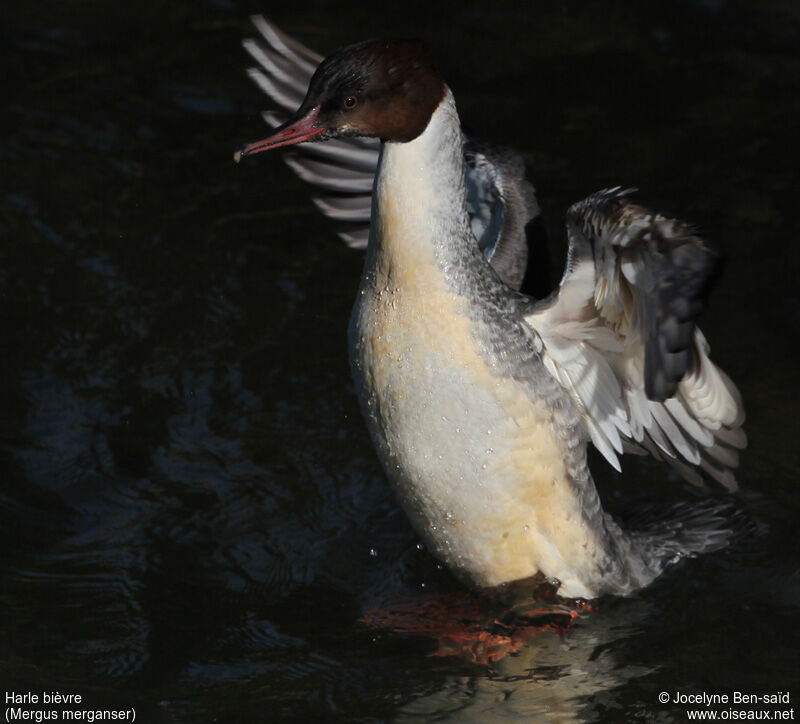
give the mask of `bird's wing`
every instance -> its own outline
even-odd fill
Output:
[[[484,255],[505,283],[517,290],[521,287],[527,266],[528,252],[527,227],[540,213],[533,186],[525,177],[525,166],[521,155],[515,150],[487,143],[474,139],[468,139],[465,144],[467,206],[473,232]]]
[[[524,162],[517,151],[470,140],[465,145],[467,204],[473,230],[483,253],[504,281],[515,289],[520,288],[525,272],[528,253],[526,225],[539,214],[533,187],[525,178]],[[299,177],[315,188],[314,202],[325,215],[337,222],[339,237],[354,248],[366,248],[370,223],[372,186],[378,162],[380,142],[374,138],[347,137],[320,143],[300,144],[284,155],[285,161]],[[262,16],[254,16],[252,20],[260,35],[258,39],[245,39],[244,46],[257,65],[247,70],[251,78],[281,110],[263,113],[266,122],[273,127],[280,125],[302,102],[314,71],[323,58],[283,32]]]
[[[345,243],[356,248],[366,248],[371,210],[371,195],[374,175],[378,160],[380,143],[377,139],[353,137],[333,140],[317,144],[300,144],[291,152],[284,154],[285,161],[299,177],[313,186],[318,193],[312,198],[323,213],[339,224],[339,235]],[[264,112],[264,120],[275,128],[299,107],[305,97],[312,75],[323,58],[283,32],[263,16],[253,16],[252,21],[261,37],[243,40],[244,48],[258,65],[248,69],[248,75],[281,110]]]
[[[567,266],[558,290],[548,299],[536,304],[525,320],[540,336],[544,345],[543,358],[548,371],[569,391],[582,413],[590,439],[611,464],[619,470],[618,453],[646,450],[674,466],[688,481],[699,482],[701,469],[730,489],[737,485],[732,471],[738,466],[738,450],[746,446],[743,403],[733,382],[709,359],[709,346],[696,324],[718,264],[718,256],[686,223],[655,214],[629,201],[629,192],[617,188],[599,192],[569,208],[567,223],[569,246]]]

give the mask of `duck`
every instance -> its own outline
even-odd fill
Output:
[[[421,40],[371,40],[348,46],[322,58],[264,18],[255,18],[260,37],[244,43],[257,65],[248,73],[285,113],[266,113],[271,133],[236,150],[235,161],[273,149],[292,147],[286,163],[318,192],[314,200],[324,214],[342,224],[338,234],[349,245],[366,250],[363,271],[348,329],[349,359],[364,421],[389,483],[426,548],[467,585],[486,591],[544,577],[565,598],[592,599],[605,594],[625,596],[649,584],[676,560],[721,549],[735,536],[735,526],[715,503],[673,506],[638,528],[625,528],[604,509],[587,462],[589,444],[618,472],[623,453],[650,455],[670,465],[683,479],[700,484],[709,476],[733,492],[740,451],[746,447],[744,404],[734,383],[710,358],[710,346],[697,324],[719,267],[720,254],[688,223],[653,211],[635,202],[631,188],[607,187],[572,205],[566,213],[567,261],[558,288],[538,300],[520,290],[528,261],[526,230],[541,213],[519,152],[465,136],[453,96],[429,47]]]

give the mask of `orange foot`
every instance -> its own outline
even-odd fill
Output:
[[[542,590],[539,585],[525,598],[520,600],[517,589],[513,606],[503,599],[508,593],[508,589],[492,592],[492,597],[466,592],[435,594],[411,597],[393,602],[389,608],[367,610],[360,621],[370,627],[402,633],[432,637],[438,644],[433,656],[457,656],[479,664],[494,662],[520,649],[527,641],[545,631],[554,631],[563,636],[582,613],[596,610],[584,601],[557,598],[551,589]]]

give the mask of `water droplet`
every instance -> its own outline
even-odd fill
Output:
[[[424,550],[424,547],[422,543],[420,542],[419,541],[416,545],[416,549],[420,551]]]
[[[454,517],[454,513],[452,510],[448,510],[446,514],[446,518],[448,521],[452,521]]]
[[[530,526],[528,524],[524,524],[523,527],[523,531],[527,532],[530,530]]]
[[[372,557],[376,557],[378,556],[378,552],[376,549],[372,548],[371,548],[369,552],[369,555]]]
[[[494,451],[495,450],[491,447],[488,447],[486,451],[487,454],[492,454]]]

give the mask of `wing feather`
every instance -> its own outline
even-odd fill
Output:
[[[283,32],[275,25],[262,16],[253,14],[251,21],[267,43],[284,57],[292,59],[298,68],[304,70],[310,78],[316,68],[322,61],[323,57],[308,48],[295,39]]]
[[[655,214],[629,201],[629,192],[617,188],[600,192],[571,207],[568,216],[569,252],[567,267],[556,296],[535,306],[525,319],[541,336],[545,366],[570,393],[584,416],[588,437],[615,468],[619,469],[618,452],[640,448],[671,464],[686,480],[701,482],[701,470],[732,490],[736,485],[733,473],[739,462],[738,450],[746,446],[743,404],[734,383],[709,359],[710,349],[696,323],[716,267],[717,255],[687,224]],[[609,334],[616,344],[607,344]]]

